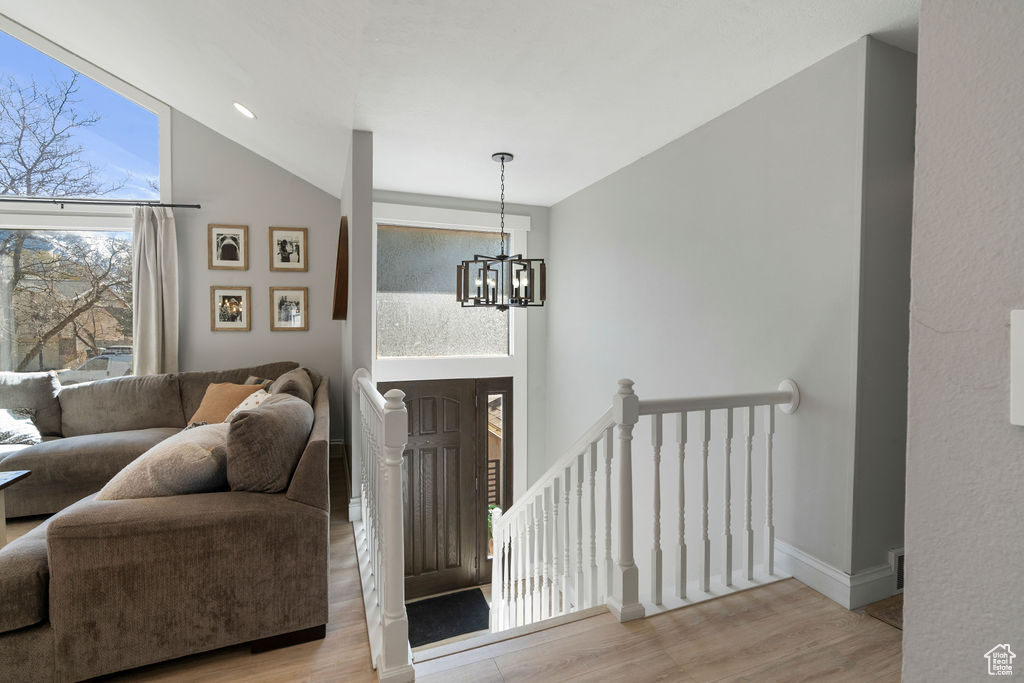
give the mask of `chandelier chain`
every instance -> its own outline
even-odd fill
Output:
[[[501,254],[505,255],[505,238],[504,221],[505,199],[505,162],[503,157],[501,163],[501,182],[500,207]]]

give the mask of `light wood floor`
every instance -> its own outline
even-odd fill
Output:
[[[626,681],[640,683],[648,681],[900,681],[901,631],[866,615],[848,611],[793,579],[622,625],[606,614],[416,665],[417,681]],[[239,646],[135,670],[108,678],[117,681],[371,681],[376,679],[370,661],[351,524],[347,520],[347,482],[332,476],[333,507],[331,533],[330,619],[326,639],[256,655]],[[39,520],[9,523],[8,539],[29,531]]]

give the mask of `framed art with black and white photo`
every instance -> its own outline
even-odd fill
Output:
[[[308,287],[270,287],[270,309],[271,331],[303,331],[308,330]]]
[[[211,331],[247,331],[251,330],[250,313],[250,287],[211,286]]]
[[[307,237],[308,232],[307,228],[270,227],[270,271],[283,271],[304,272],[308,271],[307,252],[308,252]]]
[[[231,225],[209,224],[208,229],[208,263],[209,269],[231,270],[248,270],[248,226],[242,225]]]

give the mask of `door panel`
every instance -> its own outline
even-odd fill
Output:
[[[406,597],[414,598],[478,584],[479,575],[478,528],[480,501],[476,492],[478,461],[476,435],[475,379],[382,383],[377,387],[382,393],[391,388],[399,388],[407,394],[405,400],[409,414],[409,441],[404,454],[403,471]]]

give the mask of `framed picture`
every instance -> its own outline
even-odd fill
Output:
[[[308,330],[308,287],[270,287],[270,309],[271,331],[303,331]]]
[[[248,226],[240,225],[229,225],[209,224],[208,229],[208,261],[209,269],[237,270],[248,270]]]
[[[304,272],[308,271],[307,253],[308,249],[307,240],[308,228],[296,228],[270,227],[270,271],[289,271]]]
[[[211,286],[211,331],[247,331],[251,330],[250,315],[250,287]]]

